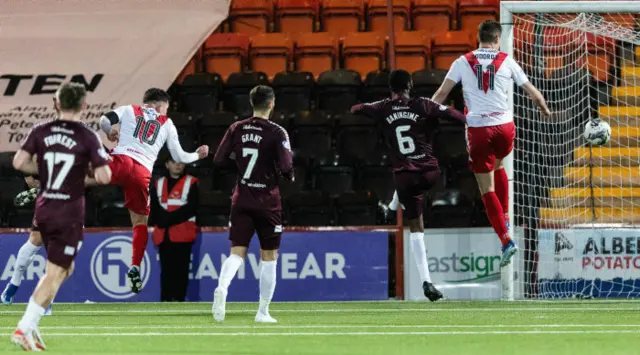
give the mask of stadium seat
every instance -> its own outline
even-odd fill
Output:
[[[319,8],[319,0],[277,0],[276,5],[276,18],[278,31],[284,33],[289,33],[312,32],[315,30],[315,23],[318,16]]]
[[[257,35],[251,37],[251,46],[249,51],[250,65],[251,70],[257,72],[263,72],[267,74],[269,79],[273,79],[276,73],[281,72],[285,72],[289,70],[289,66],[293,56],[293,46],[292,42],[287,35],[278,33],[266,33]]]
[[[20,177],[23,175],[13,168],[13,159],[15,155],[15,152],[0,152],[0,177],[9,177],[13,176]]]
[[[605,52],[602,52],[598,54],[588,54],[587,59],[586,68],[591,72],[591,76],[596,80],[603,82],[608,82],[610,78],[611,67],[614,61],[611,57],[611,55]]]
[[[369,0],[367,9],[368,27],[368,31],[379,32],[383,32],[388,33],[387,0]],[[394,31],[401,31],[409,28],[409,17],[411,4],[411,0],[388,0],[392,1],[394,22]]]
[[[292,141],[292,148],[296,157],[303,159],[311,159],[319,156],[323,156],[332,151],[332,134],[333,122],[325,115],[321,112],[313,111],[307,115],[303,115],[296,117],[292,120],[292,134],[290,138]]]
[[[395,33],[395,58],[396,60],[395,67],[403,69],[412,72],[427,68],[430,43],[430,38],[425,31],[400,31]]]
[[[603,14],[602,16],[604,21],[616,23],[620,26],[631,29],[637,29],[639,21],[634,17],[634,14],[626,13],[617,13],[615,14]]]
[[[498,18],[499,8],[499,0],[459,0],[459,28],[462,30],[470,31],[474,32],[478,30],[479,24],[486,20],[495,20]]]
[[[33,225],[34,211],[33,205],[29,208],[18,208],[12,207],[8,212],[6,220],[8,227],[13,228],[29,228]]]
[[[338,40],[332,35],[328,33],[303,33],[298,36],[296,40],[295,59],[295,65],[296,71],[311,72],[316,78],[324,71],[336,69],[338,54]]]
[[[315,85],[315,81],[312,73],[308,72],[281,72],[276,74],[272,82],[272,86],[276,95],[276,110],[306,111],[311,109],[311,100]]]
[[[290,122],[296,117],[299,112],[295,111],[285,110],[274,110],[274,111],[270,119],[272,122],[277,124],[284,128],[288,133],[291,137],[291,126]],[[276,106],[278,105],[276,100]]]
[[[291,196],[286,200],[287,212],[287,218],[292,226],[328,226],[334,224],[334,214],[332,208],[332,202],[329,196],[319,191],[304,191]]]
[[[362,83],[360,74],[356,71],[343,69],[328,71],[321,73],[317,81],[318,95],[318,108],[321,110],[344,112],[349,111],[351,107],[357,103]]]
[[[200,116],[198,115],[184,113],[172,112],[168,112],[167,116],[170,118],[176,127],[179,136],[185,132],[190,135],[196,135]]]
[[[345,69],[357,70],[363,76],[372,71],[380,70],[384,64],[385,54],[385,36],[379,33],[367,32],[356,32],[347,34],[343,40],[343,59]]]
[[[217,111],[220,95],[222,90],[223,82],[220,75],[213,73],[200,73],[187,76],[179,87],[179,96],[180,107],[189,112],[200,114],[209,114]]]
[[[13,205],[13,201],[16,195],[20,192],[26,189],[26,185],[24,179],[20,177],[16,176],[12,176],[8,177],[0,177],[0,186],[3,186],[0,189],[0,208],[4,205]]]
[[[447,165],[454,159],[462,156],[465,161],[468,157],[466,147],[466,140],[464,126],[461,124],[450,123],[440,125],[433,142],[433,148],[435,156],[438,158],[438,162],[442,165]]]
[[[560,70],[565,66],[564,59],[565,56],[562,54],[545,54],[544,59],[544,67],[543,71],[546,78],[550,78],[554,72]]]
[[[232,193],[235,187],[237,178],[237,167],[233,164],[227,168],[219,168],[214,170],[214,188],[215,190],[224,192],[228,194]]]
[[[219,191],[203,190],[201,186],[199,193],[199,200],[200,204],[196,216],[196,223],[201,226],[222,227],[227,227],[228,225],[231,201],[230,199],[231,195],[225,191]]]
[[[451,25],[456,13],[456,0],[414,0],[411,17],[414,29],[424,31],[428,33],[440,33],[452,29]]]
[[[326,32],[340,36],[345,33],[356,32],[360,31],[362,27],[364,12],[364,0],[324,0],[321,18],[322,30]]]
[[[279,183],[281,198],[285,199],[291,196],[304,190],[306,190],[307,186],[307,170],[306,166],[301,164],[296,164],[294,161],[294,173],[295,177],[294,181],[289,181],[285,179],[281,179]]]
[[[226,112],[221,112],[211,116],[206,116],[200,119],[198,130],[200,135],[199,144],[208,145],[214,154],[225,133],[229,126],[239,119],[237,114]]]
[[[469,227],[471,224],[471,218],[473,211],[473,205],[471,201],[457,190],[453,189],[438,189],[432,192],[433,196],[427,200],[428,205],[424,215],[425,227],[432,228],[456,228]]]
[[[367,74],[364,82],[363,93],[363,98],[365,102],[372,102],[384,99],[390,97],[389,84],[389,71],[375,71]]]
[[[248,35],[254,35],[269,32],[269,25],[273,16],[273,0],[235,0],[231,2],[231,7],[228,20],[230,24],[230,28],[231,32],[240,33]]]
[[[252,109],[249,98],[249,94],[252,88],[258,85],[270,85],[266,74],[261,72],[241,72],[239,73],[232,73],[227,80],[226,84],[224,87],[222,98],[223,98],[223,109],[226,111],[237,113],[241,118],[249,117],[252,113]]]
[[[462,55],[474,49],[476,42],[475,36],[472,36],[469,32],[463,31],[450,31],[435,35],[433,39],[432,49],[433,67],[436,69],[448,70],[453,62]]]
[[[414,72],[412,76],[414,85],[414,91],[417,96],[426,97],[431,98],[435,93],[443,81],[446,76],[447,72],[446,70],[440,70],[425,69]]]
[[[205,71],[218,73],[225,81],[231,73],[244,71],[250,42],[248,35],[226,33],[228,34],[213,34],[206,40],[204,45]]]
[[[179,84],[183,82],[183,81],[187,76],[192,75],[198,72],[200,66],[201,58],[197,58],[197,56],[194,56],[193,58],[189,60],[181,72],[176,79],[175,82]]]
[[[338,124],[337,129],[337,150],[341,158],[355,162],[361,161],[374,152],[378,150],[378,135],[375,123],[372,119],[360,115],[344,114],[337,119]]]
[[[377,198],[366,192],[349,192],[341,195],[335,200],[337,220],[338,225],[345,226],[350,226],[377,225],[378,220],[377,216],[378,214]]]
[[[88,189],[88,194],[92,200],[96,203],[105,203],[124,202],[124,196],[122,190],[118,186],[114,185],[99,185]]]
[[[121,202],[117,203],[109,203],[103,204],[101,208],[98,211],[98,221],[102,227],[116,227],[127,226],[131,224],[131,218],[128,209],[124,207],[124,203]]]
[[[361,168],[361,172],[359,178],[359,182],[356,186],[358,190],[367,191],[375,196],[380,200],[385,201],[390,201],[395,190],[393,175],[389,166],[379,165],[369,165]]]

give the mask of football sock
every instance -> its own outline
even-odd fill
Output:
[[[276,282],[276,275],[277,261],[261,261],[261,270],[259,284],[260,293],[259,312],[264,314],[268,314],[269,312],[268,308],[273,296],[275,290]]]
[[[391,202],[390,202],[388,206],[390,210],[396,211],[398,207],[399,203],[399,200],[397,192],[394,192],[393,198]]]
[[[148,240],[148,230],[146,225],[139,224],[133,227],[132,252],[132,266],[140,267],[145,251]]]
[[[429,271],[427,259],[426,249],[424,241],[424,232],[411,232],[410,235],[410,242],[411,250],[414,256],[415,262],[422,282],[431,282],[430,272]]]
[[[504,215],[500,202],[497,197],[495,192],[492,191],[487,193],[482,196],[488,218],[494,230],[498,236],[501,242],[502,246],[504,246],[509,243],[510,239],[506,226]]]
[[[219,278],[218,287],[226,291],[228,288],[232,280],[235,276],[238,270],[243,263],[243,258],[235,254],[231,254],[224,262],[221,269]]]
[[[495,193],[500,202],[504,213],[507,214],[509,209],[509,191],[508,180],[506,172],[504,168],[494,171]]]
[[[14,271],[10,281],[14,286],[20,286],[22,279],[22,277],[29,266],[33,260],[36,254],[41,247],[33,244],[28,240],[19,250],[14,268]]]
[[[37,327],[42,316],[45,310],[44,308],[36,303],[33,297],[31,297],[27,306],[27,308],[22,318],[18,324],[18,328],[24,333],[26,334],[31,331]]]

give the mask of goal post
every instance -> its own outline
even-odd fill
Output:
[[[511,233],[522,250],[511,265],[502,269],[503,300],[521,299],[585,297],[620,298],[640,297],[640,230],[636,229],[640,222],[640,1],[500,1],[500,21],[503,26],[501,49],[521,64],[531,81],[545,96],[552,112],[551,118],[544,119],[526,94],[520,88],[511,88],[508,97],[517,128],[517,136],[514,151],[504,160],[509,181]],[[595,120],[607,121],[612,127],[612,141],[601,147],[588,147],[582,135],[585,125]]]

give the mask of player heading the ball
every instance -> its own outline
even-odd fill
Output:
[[[518,249],[509,234],[509,224],[508,215],[509,203],[508,178],[503,166],[503,159],[512,151],[516,132],[513,120],[513,115],[508,104],[508,93],[513,81],[528,93],[530,97],[539,108],[544,117],[550,116],[550,112],[541,93],[531,84],[523,71],[516,61],[500,50],[501,25],[497,21],[488,20],[480,24],[478,31],[479,48],[460,57],[453,63],[444,81],[433,97],[434,101],[443,103],[455,85],[461,81],[466,108],[467,130],[466,134],[469,156],[469,168],[475,174],[489,220],[501,243],[503,253],[500,265],[504,266],[510,263],[511,259]]]

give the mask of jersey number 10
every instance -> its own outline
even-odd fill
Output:
[[[159,133],[161,125],[158,121],[154,120],[150,120],[146,121],[143,116],[136,116],[136,126],[134,130],[133,136],[140,139],[140,141],[150,145],[153,145],[155,142]]]

